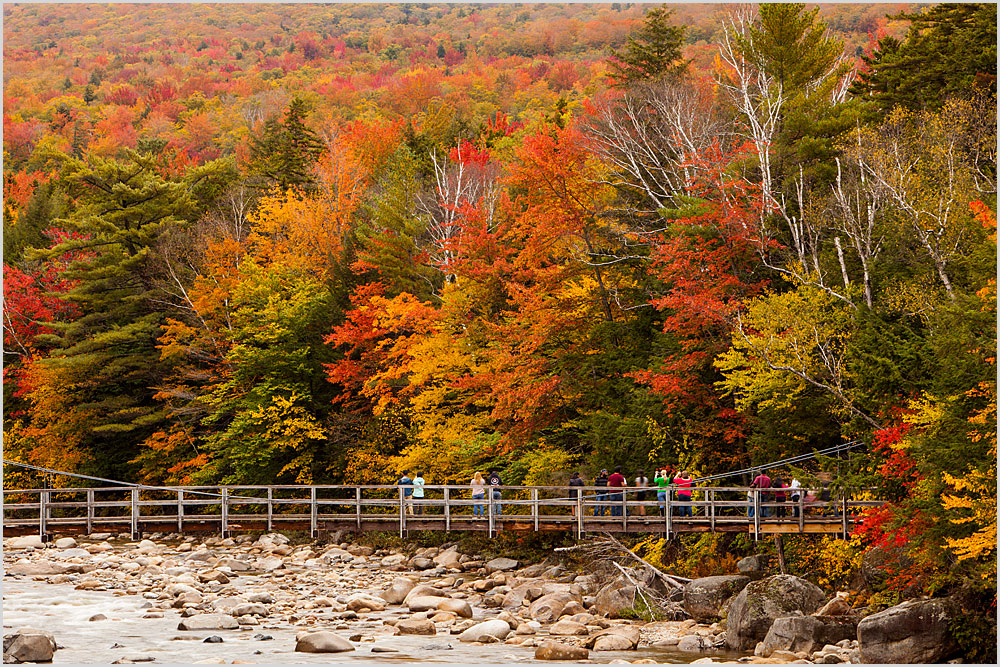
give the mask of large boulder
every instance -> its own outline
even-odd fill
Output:
[[[353,645],[347,640],[332,632],[326,631],[321,631],[317,632],[308,632],[297,634],[295,652],[325,653],[335,653],[355,650]]]
[[[438,609],[438,606],[449,599],[441,596],[420,596],[409,598],[406,603],[409,611],[414,612],[428,611]]]
[[[541,596],[530,604],[528,611],[528,615],[534,620],[544,623],[550,623],[555,621],[559,618],[567,604],[572,601],[579,598],[568,592],[559,592]]]
[[[436,626],[431,620],[425,619],[402,619],[395,626],[401,635],[436,635]]]
[[[519,564],[517,560],[503,557],[499,557],[488,561],[485,566],[488,572],[507,571],[513,570],[517,568]]]
[[[415,582],[409,578],[402,577],[394,578],[389,588],[378,595],[387,603],[395,605],[402,603],[410,592],[415,586]]]
[[[599,591],[595,599],[593,613],[612,618],[619,618],[622,611],[634,607],[637,591],[637,587],[630,585],[622,585],[617,582],[612,582]]]
[[[452,548],[442,551],[433,557],[433,562],[439,566],[447,568],[458,567],[461,555],[456,549]]]
[[[536,660],[562,660],[579,661],[589,659],[589,651],[585,648],[576,646],[572,646],[552,641],[544,641],[536,649],[534,656]]]
[[[71,549],[77,547],[78,545],[77,541],[71,537],[64,537],[55,540],[54,543],[55,548],[62,549]]]
[[[19,549],[34,548],[39,549],[44,548],[44,543],[42,539],[39,535],[29,535],[25,536],[13,537],[6,540],[5,548],[10,550]]]
[[[865,663],[941,663],[957,649],[957,644],[949,629],[949,625],[959,612],[958,608],[950,599],[925,599],[905,602],[862,619],[857,628],[858,649]]]
[[[3,663],[51,662],[57,645],[52,634],[46,631],[23,628],[3,637]]]
[[[21,559],[6,569],[6,574],[37,575],[65,574],[68,570],[67,566],[47,560],[42,560],[34,562],[25,559]]]
[[[638,627],[627,625],[617,625],[599,632],[587,639],[585,646],[596,651],[635,650],[640,640],[640,631]]]
[[[458,637],[459,641],[466,642],[481,642],[487,637],[493,637],[499,640],[503,640],[510,634],[511,630],[510,626],[507,621],[499,619],[494,619],[479,623],[470,627],[461,633]]]
[[[789,616],[775,619],[763,640],[759,655],[769,657],[777,651],[800,652],[812,653],[818,651],[827,645],[835,645],[846,639],[854,639],[857,631],[857,620],[850,616],[827,617],[813,616]]]
[[[584,624],[567,619],[562,619],[551,625],[549,629],[549,634],[555,636],[588,635],[588,630]]]
[[[729,602],[727,618],[727,644],[730,649],[740,651],[753,650],[757,643],[763,640],[775,619],[798,614],[808,615],[820,608],[826,599],[822,591],[815,585],[803,579],[790,575],[775,575],[749,584]]]
[[[721,618],[730,599],[741,591],[751,582],[750,577],[741,575],[727,575],[701,578],[692,580],[683,589],[683,607],[689,616],[699,622],[710,623],[717,621]]]
[[[178,630],[187,631],[219,630],[232,629],[237,629],[239,625],[235,617],[227,614],[215,613],[205,614],[198,614],[181,620],[178,626]]]
[[[436,607],[437,610],[451,612],[462,618],[473,618],[473,610],[471,606],[467,601],[458,599],[443,599]]]

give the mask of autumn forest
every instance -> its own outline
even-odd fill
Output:
[[[553,5],[4,5],[3,230],[4,458],[62,470],[153,484],[284,483],[392,483],[405,470],[420,469],[429,484],[467,482],[474,471],[497,467],[509,484],[563,484],[572,470],[683,468],[704,476],[856,441],[866,443],[847,460],[817,460],[800,473],[833,475],[835,487],[871,488],[889,504],[872,512],[857,540],[861,548],[892,547],[899,575],[885,585],[890,594],[964,588],[996,596],[996,4]],[[36,475],[5,466],[4,485],[39,483]]]

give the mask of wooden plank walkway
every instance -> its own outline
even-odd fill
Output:
[[[136,540],[145,532],[179,532],[212,531],[227,536],[232,532],[275,529],[306,530],[315,538],[321,531],[397,531],[402,536],[418,530],[488,531],[491,536],[500,531],[573,531],[579,539],[589,532],[657,533],[669,536],[684,532],[748,532],[756,538],[768,533],[824,533],[848,536],[864,508],[881,505],[880,501],[856,500],[804,503],[805,488],[798,503],[774,503],[772,494],[742,487],[694,487],[691,503],[668,496],[662,509],[658,503],[655,489],[648,490],[645,501],[636,500],[636,489],[611,492],[605,487],[577,487],[583,495],[574,498],[567,487],[537,486],[502,486],[500,498],[473,499],[468,485],[426,485],[424,499],[407,498],[399,485],[326,485],[310,486],[121,487],[3,490],[3,534],[38,533],[45,539],[55,533],[127,532]],[[749,490],[753,499],[754,517],[747,517]]]

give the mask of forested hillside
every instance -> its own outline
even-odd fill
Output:
[[[422,469],[428,483],[466,482],[474,471],[497,466],[508,483],[564,483],[572,469],[684,467],[699,475],[722,472],[855,440],[868,442],[863,454],[827,466],[837,487],[875,487],[890,504],[871,515],[858,544],[894,548],[900,571],[886,594],[962,585],[995,593],[996,485],[996,5],[762,5],[748,10],[719,5],[613,5],[4,5],[4,458],[149,483],[389,483],[404,470]],[[4,483],[38,481],[7,468]]]

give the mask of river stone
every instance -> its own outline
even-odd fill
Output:
[[[498,619],[484,621],[472,626],[461,633],[457,638],[463,642],[482,642],[486,636],[491,636],[499,640],[503,640],[510,634],[511,630],[509,623],[506,621]]]
[[[69,548],[53,553],[52,555],[57,558],[63,559],[78,558],[85,558],[89,559],[91,556],[90,552],[85,549],[79,548]]]
[[[46,560],[42,560],[34,562],[25,559],[21,559],[6,569],[6,574],[37,575],[54,575],[67,573],[68,569],[66,566]]]
[[[232,615],[237,617],[246,616],[267,616],[268,614],[267,608],[263,604],[257,603],[251,603],[247,602],[238,605],[233,608],[231,612]]]
[[[627,650],[633,650],[638,646],[641,636],[639,628],[631,625],[618,625],[601,631],[590,637],[585,641],[585,646],[596,651]]]
[[[77,541],[71,537],[64,537],[54,541],[55,548],[62,549],[71,549],[77,547],[78,545]]]
[[[685,653],[699,653],[711,648],[711,641],[702,636],[694,635],[688,635],[680,638],[676,646],[676,650]]]
[[[251,570],[251,565],[246,561],[234,558],[226,558],[221,560],[219,567],[228,567],[231,572],[243,572]]]
[[[858,649],[865,663],[936,663],[943,662],[958,648],[948,626],[959,612],[956,605],[949,599],[923,599],[909,601],[863,618],[857,626]]]
[[[414,588],[415,584],[411,579],[403,577],[394,578],[392,583],[388,589],[378,594],[386,603],[395,605],[401,603],[405,600],[408,593]]]
[[[419,585],[415,585],[407,594],[403,601],[404,604],[409,602],[410,599],[417,597],[424,597],[428,596],[433,597],[442,597],[441,592],[437,587],[425,584],[421,584]]]
[[[528,615],[534,620],[544,623],[550,623],[556,620],[560,617],[565,606],[575,598],[568,592],[566,593],[552,593],[541,597],[536,600],[529,606]]]
[[[544,641],[535,650],[534,658],[540,660],[568,660],[577,661],[589,659],[589,651],[585,648],[576,646],[572,646],[552,641]]]
[[[189,560],[206,562],[216,557],[214,555],[209,549],[201,549],[192,552],[186,556],[185,560]]]
[[[623,610],[632,609],[635,603],[637,587],[629,585],[623,585],[619,582],[613,582],[603,588],[596,596],[592,612],[610,618],[618,618]]]
[[[268,572],[276,570],[283,567],[284,563],[283,559],[277,556],[268,556],[257,561],[257,568],[263,571]]]
[[[296,636],[295,652],[326,653],[333,653],[351,651],[355,650],[353,645],[349,641],[338,635],[329,631],[321,631],[317,632],[304,632]]]
[[[834,597],[813,615],[818,616],[840,616],[850,614],[852,610],[850,605],[843,597]]]
[[[373,597],[365,595],[355,595],[348,599],[346,606],[348,610],[357,612],[366,611],[383,611],[385,607],[382,601]]]
[[[488,561],[485,566],[488,572],[491,573],[501,571],[503,572],[513,570],[517,568],[520,563],[516,560],[504,557],[500,557]]]
[[[210,602],[209,605],[214,611],[220,612],[232,615],[237,607],[244,604],[247,604],[247,600],[240,597],[220,597]]]
[[[758,555],[753,555],[743,558],[737,562],[737,570],[740,574],[748,576],[752,578],[760,578],[766,571],[768,563],[768,556],[762,554]]]
[[[436,628],[433,621],[426,619],[402,619],[395,626],[401,635],[436,635]]]
[[[212,630],[237,629],[240,626],[234,617],[227,614],[212,613],[210,614],[199,614],[183,619],[178,626],[179,630],[189,631]]]
[[[247,601],[254,603],[270,604],[274,602],[273,596],[270,592],[258,591],[247,595]]]
[[[406,554],[392,554],[382,558],[379,564],[383,567],[391,567],[403,564],[407,559]]]
[[[453,613],[460,617],[469,618],[473,618],[473,610],[470,604],[466,600],[450,599],[445,599],[439,602],[436,609]]]
[[[432,560],[436,565],[448,568],[458,566],[461,555],[453,548],[441,552],[434,556]]]
[[[405,604],[410,612],[418,612],[434,610],[438,609],[438,605],[447,600],[448,598],[437,596],[420,596],[409,598]]]
[[[37,535],[29,535],[25,536],[13,537],[7,540],[6,549],[16,549],[35,548],[40,549],[45,547],[41,537]]]
[[[833,644],[856,636],[857,622],[850,617],[787,616],[775,619],[765,637],[759,646],[761,657],[769,657],[778,651],[802,652],[811,653],[828,644]]]
[[[587,635],[588,631],[585,625],[566,619],[562,619],[553,624],[549,629],[549,634],[555,636]]]
[[[751,582],[730,601],[728,608],[726,637],[728,647],[733,650],[743,651],[752,650],[765,636],[776,618],[799,614],[810,614],[820,608],[825,601],[825,595],[817,586],[803,579],[790,575],[775,575],[765,579]]]
[[[53,635],[50,632],[26,628],[25,627],[3,637],[3,663],[41,662],[51,662],[57,645]]]
[[[750,581],[750,577],[739,575],[727,575],[701,578],[690,581],[683,589],[683,607],[690,617],[699,622],[710,623],[717,621],[721,618],[729,600],[743,589]]]
[[[423,571],[424,570],[432,569],[435,565],[431,559],[423,557],[414,557],[410,562],[410,566],[417,570]]]

